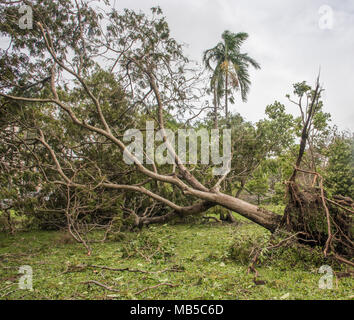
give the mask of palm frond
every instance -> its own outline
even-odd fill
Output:
[[[240,50],[243,43],[247,40],[248,36],[247,32],[233,33],[228,30],[225,30],[222,35],[223,42],[220,42],[214,47],[205,51],[203,57],[203,62],[206,68],[213,73],[210,79],[210,90],[216,90],[216,97],[219,102],[225,94],[225,83],[226,73],[231,81],[231,89],[235,91],[240,91],[241,95],[242,101],[247,101],[247,95],[248,95],[251,83],[248,69],[250,65],[256,69],[260,69],[260,66],[257,61],[252,58],[246,53],[241,53]]]

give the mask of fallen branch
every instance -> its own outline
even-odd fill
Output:
[[[206,220],[213,220],[219,223],[222,223],[222,221],[217,218],[213,216],[203,216],[202,218]]]
[[[160,286],[164,286],[175,287],[180,286],[177,284],[165,283],[161,283],[154,286],[151,286],[143,289],[133,294],[138,295],[148,290],[160,287]]]
[[[338,206],[344,210],[348,211],[349,213],[354,214],[354,211],[349,209],[338,203],[334,201],[327,198],[325,198],[327,201],[333,204]]]
[[[184,271],[182,269],[174,268],[167,268],[162,270],[156,271],[149,271],[137,269],[130,269],[129,267],[121,268],[113,268],[105,266],[89,265],[87,267],[103,269],[113,271],[123,271],[140,273],[149,274],[157,274],[165,272],[180,272]]]
[[[12,293],[17,291],[18,290],[20,289],[13,289],[15,290],[11,290],[4,294],[0,296],[0,298],[3,298],[11,294]]]
[[[249,273],[253,272],[255,274],[254,276],[254,280],[256,284],[257,279],[259,274],[255,266],[257,264],[259,256],[261,255],[264,250],[270,250],[275,249],[287,244],[288,241],[294,238],[297,239],[299,235],[306,235],[306,233],[302,232],[298,232],[294,234],[293,234],[277,243],[277,244],[264,247],[265,248],[260,247],[256,248],[252,251],[250,255],[255,251],[256,251],[249,265],[247,273],[248,272]]]
[[[349,265],[353,267],[354,267],[354,263],[342,257],[337,254],[334,253],[334,256],[337,260]]]
[[[87,280],[89,281],[81,282],[81,284],[94,284],[101,287],[105,288],[107,290],[114,292],[122,292],[118,290],[101,283],[95,280]]]

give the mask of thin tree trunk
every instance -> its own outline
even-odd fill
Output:
[[[245,183],[244,179],[241,180],[241,185],[239,189],[238,189],[236,194],[235,197],[238,198],[239,198],[241,194],[244,189]]]
[[[226,120],[228,123],[228,66],[227,68],[225,78],[225,112]]]
[[[215,86],[214,89],[214,129],[218,129],[218,112],[217,114],[218,110],[217,99],[217,94]]]
[[[297,172],[297,168],[299,168],[302,158],[304,154],[308,137],[312,119],[314,114],[314,107],[320,93],[320,90],[319,79],[318,79],[312,100],[307,117],[307,118],[304,124],[301,136],[300,146],[298,155],[293,173],[289,180],[290,181],[295,182]]]

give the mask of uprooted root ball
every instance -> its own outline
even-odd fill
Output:
[[[288,193],[289,197],[288,205],[286,206],[283,218],[282,225],[286,229],[293,232],[303,232],[302,241],[309,244],[325,247],[330,235],[329,246],[331,252],[352,259],[354,251],[354,239],[353,220],[351,212],[343,207],[337,205],[332,201],[328,201],[325,195],[322,196],[320,188],[308,188],[300,189],[300,186],[294,183],[289,183]],[[326,213],[326,209],[323,203],[323,196],[329,215],[329,225]]]

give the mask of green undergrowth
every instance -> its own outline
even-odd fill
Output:
[[[295,247],[287,247],[265,256],[261,264],[256,266],[263,284],[259,285],[254,282],[254,275],[247,272],[251,249],[269,238],[269,233],[262,228],[241,219],[240,224],[232,225],[215,223],[171,224],[152,226],[141,231],[122,234],[119,241],[92,244],[92,252],[89,257],[81,244],[73,242],[69,236],[60,232],[25,232],[12,235],[0,234],[0,299],[353,299],[353,277],[333,278],[333,289],[319,289],[318,282],[323,275],[318,272],[321,264],[331,264],[322,259],[317,249],[303,251]],[[33,291],[18,289],[19,266],[30,265],[33,271]],[[96,267],[102,266],[132,270],[116,271]],[[89,281],[95,281],[112,289],[108,290]]]

